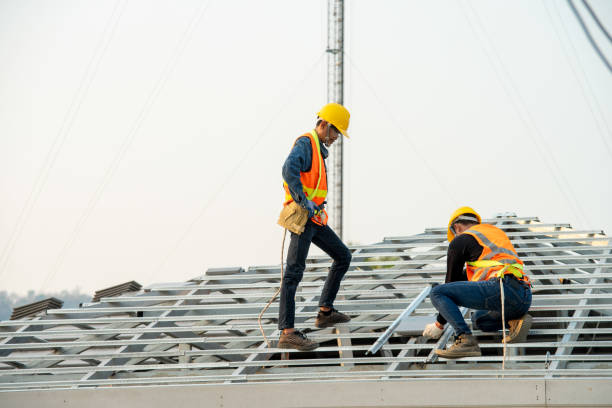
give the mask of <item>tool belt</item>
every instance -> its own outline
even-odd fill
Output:
[[[283,207],[277,222],[280,226],[298,235],[302,233],[308,220],[308,210],[304,209],[298,204],[294,201]]]

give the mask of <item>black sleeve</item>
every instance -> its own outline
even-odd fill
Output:
[[[450,242],[447,254],[447,271],[445,279],[445,283],[467,280],[467,276],[464,271],[464,267],[465,263],[477,260],[481,255],[483,248],[471,234],[461,234]],[[441,324],[445,324],[446,320],[438,313],[437,321]]]
[[[471,234],[461,234],[454,239],[449,245],[447,256],[447,271],[445,279],[445,283],[468,280],[464,270],[465,263],[468,262],[477,260],[482,252],[483,248]]]

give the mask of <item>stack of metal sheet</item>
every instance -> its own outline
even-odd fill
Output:
[[[142,285],[135,281],[131,281],[100,290],[95,292],[92,302],[98,302],[101,298],[105,298],[118,296],[130,292],[135,292],[139,291],[142,287]]]
[[[76,309],[47,310],[47,315],[0,323],[0,391],[73,387],[309,381],[337,381],[491,377],[522,378],[612,378],[612,247],[603,231],[576,231],[567,224],[544,224],[535,217],[502,216],[484,221],[506,230],[520,256],[533,283],[533,324],[527,342],[508,345],[507,361],[503,371],[501,333],[476,332],[484,355],[452,361],[438,360],[433,350],[444,347],[452,334],[449,328],[440,341],[426,340],[415,330],[397,330],[376,354],[366,356],[366,351],[428,284],[445,280],[446,228],[433,228],[417,235],[387,238],[376,244],[350,246],[354,257],[334,307],[353,316],[352,321],[334,328],[313,329],[319,296],[331,261],[327,256],[309,256],[304,277],[296,296],[296,326],[322,345],[312,353],[266,347],[257,323],[257,315],[279,285],[280,265],[218,269],[181,284],[153,284],[137,292],[119,296],[97,295],[96,301]],[[265,313],[262,325],[268,337],[277,340],[278,302]],[[436,314],[427,297],[417,304],[410,316],[422,323]]]
[[[62,307],[63,301],[53,297],[45,299],[25,305],[14,308],[11,316],[10,320],[20,319],[29,316],[35,315],[43,311],[50,309],[57,309]]]

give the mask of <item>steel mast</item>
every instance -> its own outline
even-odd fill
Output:
[[[343,87],[344,77],[343,55],[344,43],[344,0],[328,0],[328,44],[327,48],[328,58],[328,102],[343,104],[344,91]],[[328,188],[330,200],[328,200],[331,226],[339,237],[343,239],[343,149],[344,137],[339,137],[330,152],[331,157],[328,175]]]

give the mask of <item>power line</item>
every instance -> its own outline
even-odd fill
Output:
[[[551,14],[545,1],[543,4],[552,27],[558,39],[567,62],[571,69],[575,79],[579,86],[583,97],[592,115],[600,136],[603,141],[609,156],[612,160],[612,149],[603,129],[602,129],[598,119],[589,100],[587,97],[585,88],[579,78],[573,63],[565,47],[565,43],[561,37],[554,22]],[[600,115],[600,117],[608,131],[608,133],[612,135],[604,114],[591,86],[585,71],[578,57],[577,51],[572,42],[568,32],[564,24],[555,2],[553,2],[559,18],[560,23],[567,38],[574,55],[574,59],[579,67],[590,94]]]
[[[592,37],[590,32],[586,26],[582,18],[575,7],[572,0],[567,0],[568,5],[579,22],[581,27],[587,38],[604,64],[611,73],[612,71],[612,66],[605,57],[596,43]]]
[[[507,70],[488,35],[487,31],[483,24],[480,20],[476,11],[468,0],[467,3],[471,9],[477,23],[484,34],[485,39],[499,63],[500,69],[504,74],[510,87],[507,86],[503,76],[499,73],[498,68],[486,47],[482,44],[484,52],[491,65],[507,96],[521,121],[525,127],[529,136],[536,147],[540,156],[547,167],[558,189],[569,205],[571,210],[577,218],[581,218],[589,225],[589,221],[579,203],[571,198],[575,197],[570,184],[566,181],[565,177],[557,164],[553,154],[548,155],[544,153],[553,151],[547,145],[532,115],[523,99],[521,94],[511,75]],[[459,3],[470,28],[476,37],[479,39],[479,35],[463,6],[462,2]],[[568,188],[563,187],[559,179],[564,181]],[[522,106],[524,113],[520,112]],[[567,194],[569,190],[572,194]],[[516,96],[512,97],[513,92]],[[518,103],[514,100],[517,99]]]
[[[588,4],[587,0],[582,0],[583,3],[597,24],[610,42],[612,43],[612,38],[606,29],[600,21],[596,14],[593,10],[589,3]]]
[[[191,231],[194,227],[204,215],[208,209],[216,200],[221,193],[227,186],[252,152],[268,133],[269,129],[293,99],[299,90],[318,66],[320,65],[325,53],[322,53],[316,62],[310,68],[306,73],[304,77],[289,95],[285,102],[281,107],[276,114],[272,115],[270,120],[258,136],[255,141],[243,155],[227,176],[201,208],[193,219],[188,224],[186,228],[162,259],[159,265],[150,277],[150,280],[154,280],[173,254],[175,253],[182,243],[189,235]]]
[[[128,133],[124,138],[119,150],[105,173],[101,182],[96,189],[90,199],[88,205],[81,215],[70,236],[64,245],[58,256],[54,265],[47,274],[41,287],[41,291],[55,276],[61,267],[70,249],[78,237],[83,227],[87,222],[106,188],[109,185],[125,155],[151,110],[154,104],[174,70],[179,59],[190,40],[193,34],[204,14],[210,4],[210,0],[200,4],[178,42],[173,53],[148,96],[144,104],[132,125]]]
[[[99,68],[102,60],[113,38],[120,20],[125,10],[127,0],[117,0],[109,17],[93,54],[81,79],[67,111],[64,116],[59,130],[54,139],[46,155],[41,168],[14,226],[10,236],[0,256],[0,278],[6,268],[17,241],[29,219],[32,211],[37,202],[40,195],[45,186],[52,169],[69,135]]]
[[[373,87],[362,72],[357,67],[351,57],[345,51],[345,54],[351,66],[360,75],[362,79],[383,109],[391,119],[396,128],[398,129],[399,133],[408,144],[410,148],[413,152],[422,162],[441,188],[456,205],[458,205],[458,201],[436,171],[434,167],[430,165],[430,164],[411,139],[405,132],[401,126],[399,120],[396,118],[388,107],[378,95]]]

